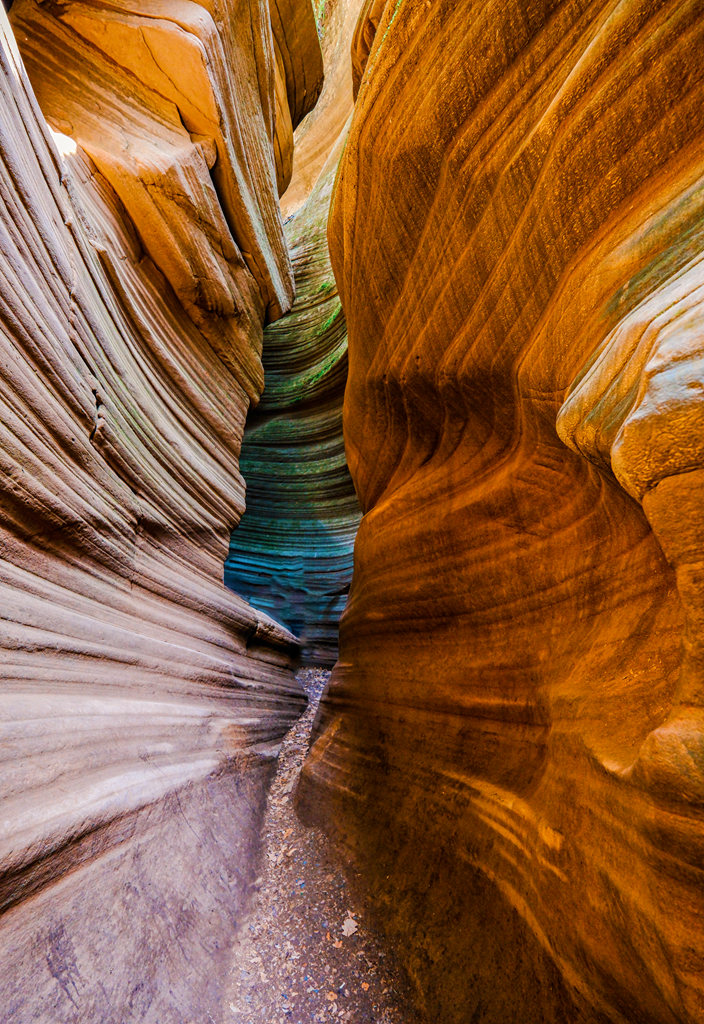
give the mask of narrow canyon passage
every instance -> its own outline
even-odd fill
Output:
[[[15,0],[0,6],[0,1024],[704,1024],[704,0]]]
[[[295,788],[308,745],[313,722],[329,672],[309,667],[297,673],[310,701],[307,710],[283,740],[276,777],[270,791],[264,823],[261,873],[256,880],[250,913],[240,925],[223,1017],[216,1024],[322,1024],[331,1020],[353,1024],[427,1024],[412,1008],[409,983],[401,967],[362,905],[359,881],[351,887],[323,830],[303,827],[294,810]]]

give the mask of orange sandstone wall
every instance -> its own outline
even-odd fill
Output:
[[[323,52],[324,70],[324,84],[312,115],[306,118],[296,131],[292,177],[289,185],[281,200],[281,206],[286,220],[306,202],[316,183],[326,187],[321,179],[323,170],[329,171],[328,163],[338,140],[345,130],[353,108],[353,85],[350,61],[350,46],[360,10],[361,0],[317,0],[316,4],[318,28]]]
[[[328,241],[349,333],[349,374],[344,413],[348,461],[365,514],[357,537],[353,585],[341,628],[340,659],[321,711],[299,798],[303,812],[333,829],[363,867],[388,926],[406,945],[406,959],[431,1018],[447,1022],[566,1021],[691,1022],[704,1020],[704,813],[704,657],[702,645],[702,342],[704,270],[704,3],[667,0],[546,0],[538,3],[392,0],[364,5],[352,55],[359,95],[331,209]]]

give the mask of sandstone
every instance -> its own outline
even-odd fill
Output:
[[[346,600],[352,573],[353,544],[360,517],[359,506],[347,467],[342,432],[342,403],[347,375],[347,333],[327,247],[327,219],[335,174],[346,135],[345,118],[340,119],[340,108],[351,110],[351,93],[347,79],[349,72],[350,6],[341,4],[327,17],[323,39],[326,61],[326,83],[318,105],[307,120],[304,139],[312,136],[333,146],[312,191],[295,214],[286,219],[285,231],[296,283],[296,299],[290,312],[264,330],[263,355],[266,382],[261,402],[248,421],[240,463],[247,485],[247,512],[232,534],[224,582],[254,605],[289,627],[301,640],[303,662],[331,665],[336,661],[338,622]],[[303,195],[305,181],[295,182],[296,194]]]
[[[351,46],[353,92],[356,99],[364,72],[383,11],[386,5],[386,0],[365,0],[357,20]]]
[[[187,307],[197,313],[246,317],[242,267],[253,275],[270,316],[275,318],[292,303],[293,281],[281,228],[273,138],[275,127],[275,91],[272,86],[280,62],[275,60],[271,26],[262,6],[252,0],[232,5],[216,2],[211,10],[192,1],[169,6],[161,0],[145,0],[137,12],[128,4],[107,8],[90,0],[48,6],[32,0],[17,0],[12,9],[12,20],[32,84],[44,114],[56,128],[63,128],[81,145],[116,192],[136,226],[147,251]],[[289,88],[295,93],[297,68],[282,67]],[[287,37],[281,29],[276,53],[281,55]],[[305,107],[299,96],[299,105],[291,124]]]
[[[704,1018],[701,866],[703,847],[701,469],[701,212],[704,130],[704,23],[700,4],[618,2],[400,3],[364,4],[352,54],[358,97],[331,209],[328,238],[349,336],[349,376],[343,412],[348,461],[364,513],[356,543],[354,578],[341,626],[340,658],[322,708],[299,796],[303,812],[332,831],[364,870],[390,932],[406,947],[406,960],[431,1019],[455,1022],[555,1021],[694,1022]]]
[[[314,112],[301,123],[296,132],[291,182],[281,201],[282,211],[287,218],[304,204],[327,164],[334,148],[341,136],[351,115],[353,106],[353,86],[350,62],[350,47],[359,12],[360,0],[326,0],[318,5],[325,74],[323,87]]]
[[[309,0],[273,0],[270,6],[276,65],[276,93],[275,148],[279,196],[283,195],[290,183],[293,170],[293,131],[313,108],[318,99],[323,83],[323,61],[313,9]]]
[[[704,105],[704,8],[700,0],[502,0],[207,0],[16,0],[0,20],[0,649],[0,1010],[7,1024],[171,1024],[226,1020],[230,950],[261,880],[260,833],[279,743],[305,704],[293,671],[299,660],[332,663],[341,606],[340,652],[295,799],[305,820],[324,826],[360,871],[379,920],[403,955],[426,1019],[443,1023],[696,1024],[704,1019],[704,755],[704,616],[702,384]],[[354,944],[357,916],[348,910],[330,934]]]
[[[265,329],[264,340],[265,391],[255,414],[249,418],[239,465],[247,481],[247,510],[232,536],[224,575],[228,586],[292,630],[301,639],[303,662],[331,665],[336,660],[338,623],[349,591],[354,541],[361,513],[347,467],[342,432],[342,403],[347,374],[347,331],[329,259],[326,236],[328,207],[343,135],[309,199],[285,227],[294,266],[297,294],[292,311]]]
[[[299,645],[289,631],[222,588],[222,569],[230,531],[244,510],[244,482],[237,463],[247,409],[262,391],[262,324],[291,303],[293,277],[275,197],[273,33],[258,4],[236,6],[222,32],[207,9],[190,4],[101,7],[89,4],[35,5],[18,1],[11,12],[29,81],[4,12],[0,12],[0,345],[0,396],[2,653],[0,844],[0,1000],[3,1022],[174,1022],[218,1015],[230,944],[256,875],[260,820],[278,743],[305,703],[292,671]],[[31,86],[55,130],[52,140]]]

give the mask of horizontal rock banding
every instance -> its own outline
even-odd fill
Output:
[[[263,359],[266,383],[261,402],[249,418],[240,463],[247,482],[247,512],[233,534],[224,576],[228,586],[290,628],[302,640],[302,658],[308,663],[332,665],[336,659],[338,623],[350,586],[354,537],[359,523],[359,507],[347,467],[342,434],[342,402],[347,374],[347,332],[329,257],[326,234],[331,193],[352,106],[349,53],[356,3],[341,2],[325,7],[321,28],[325,65],[325,84],[317,107],[297,134],[297,173],[281,205],[297,211],[286,219],[285,230],[294,269],[297,297],[289,314],[265,329]]]
[[[260,404],[248,422],[240,464],[247,481],[247,512],[233,533],[224,578],[232,589],[291,629],[302,640],[304,661],[333,665],[337,654],[338,621],[344,607],[352,572],[352,550],[359,519],[359,506],[347,468],[342,433],[342,403],[347,373],[347,332],[328,255],[326,236],[327,213],[340,147],[338,143],[311,197],[286,226],[295,272],[297,296],[291,312],[265,330],[263,359],[267,384]]]

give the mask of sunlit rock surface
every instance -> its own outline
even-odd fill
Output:
[[[240,466],[247,482],[247,512],[233,533],[225,573],[226,585],[291,629],[302,640],[304,662],[333,665],[337,655],[338,624],[350,585],[354,539],[360,518],[359,505],[347,467],[342,432],[342,403],[347,374],[347,338],[345,321],[330,263],[326,234],[331,192],[347,131],[345,122],[353,107],[348,61],[354,3],[341,0],[326,8],[327,15],[321,27],[326,60],[326,81],[319,103],[296,138],[296,148],[312,137],[332,148],[306,203],[286,221],[285,232],[294,267],[296,298],[292,311],[265,329],[263,359],[266,383],[262,401],[248,419]],[[298,196],[305,187],[300,176],[291,185]]]
[[[275,68],[275,150],[278,192],[282,196],[291,183],[294,158],[293,131],[316,104],[323,82],[323,59],[311,0],[270,0],[269,7],[274,40]]]
[[[51,141],[4,14],[0,10],[0,459],[0,603],[0,737],[0,1017],[11,1024],[219,1020],[227,952],[255,870],[258,830],[275,747],[304,704],[290,668],[298,647],[290,632],[222,588],[222,569],[230,531],[244,509],[244,484],[237,461],[247,409],[262,389],[261,342],[264,320],[291,304],[293,277],[276,198],[274,41],[262,4],[232,4],[215,16],[190,3],[108,7],[78,3],[38,6],[18,0],[11,14],[38,95],[57,135]],[[319,82],[319,53],[310,80]]]
[[[242,264],[254,278],[270,315],[275,317],[291,306],[293,283],[278,207],[278,188],[283,188],[288,172],[276,164],[273,142],[276,129],[275,77],[286,83],[289,130],[314,103],[322,81],[322,62],[309,0],[282,1],[293,21],[298,7],[308,15],[292,26],[317,58],[309,81],[301,57],[292,61],[281,13],[275,4],[277,33],[273,35],[267,6],[251,0],[235,3],[218,0],[210,8],[188,0],[172,4],[151,0],[107,6],[93,0],[77,0],[49,5],[32,0],[15,0],[11,18],[40,106],[52,125],[77,140],[118,195],[136,226],[146,249],[188,309],[203,318],[213,313],[238,318],[242,317]],[[276,151],[284,148],[278,128]]]
[[[325,74],[323,87],[314,111],[301,124],[296,133],[291,182],[281,200],[281,208],[287,218],[301,207],[308,198],[319,177],[328,164],[332,150],[345,129],[353,108],[353,84],[350,51],[362,0],[316,0],[318,28],[323,52]]]
[[[704,656],[702,652],[702,281],[704,177],[704,4],[673,2],[395,2],[366,4],[353,52],[359,95],[330,213],[329,239],[349,335],[349,374],[344,421],[350,469],[365,513],[355,547],[355,574],[341,632],[340,660],[319,718],[299,800],[304,813],[333,829],[363,867],[389,930],[399,936],[431,1019],[452,1022],[692,1022],[704,1020],[704,813]]]

